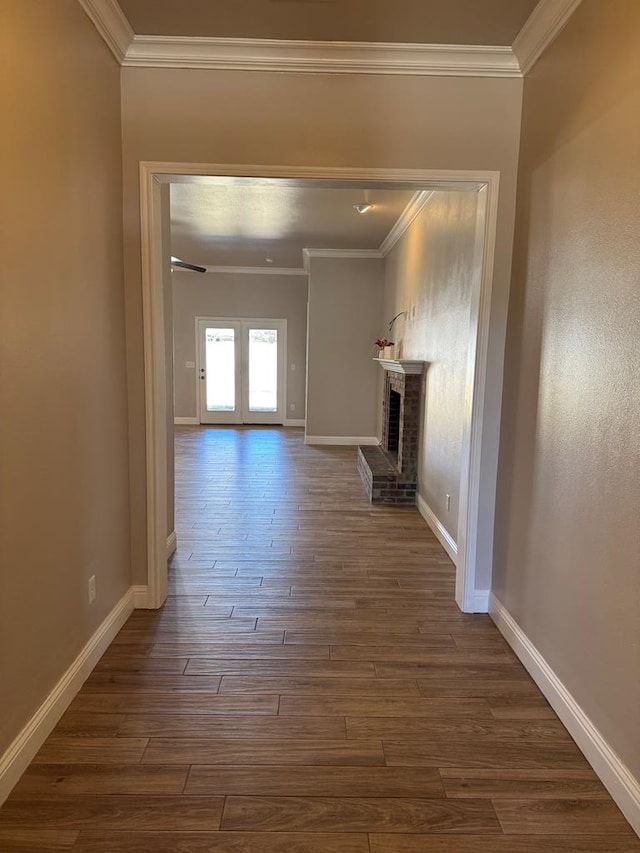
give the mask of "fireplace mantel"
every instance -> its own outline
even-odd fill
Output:
[[[379,363],[382,368],[386,371],[394,372],[409,375],[421,374],[424,370],[425,366],[428,362],[415,360],[400,360],[380,358],[374,358],[373,360]]]

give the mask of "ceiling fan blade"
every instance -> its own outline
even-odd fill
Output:
[[[201,273],[206,273],[207,269],[204,267],[188,263],[174,257],[171,257],[171,262],[172,266],[177,267],[196,272]]]

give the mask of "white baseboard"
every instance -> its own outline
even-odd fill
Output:
[[[167,538],[166,543],[166,555],[168,561],[177,549],[177,537],[175,529]]]
[[[174,425],[198,425],[201,423],[197,417],[174,417]]]
[[[457,565],[457,544],[422,496],[418,492],[417,499],[417,507],[428,525],[436,536],[454,564]],[[487,599],[483,613],[487,612],[488,600],[488,591],[487,593]]]
[[[148,587],[145,585],[138,585],[130,587],[133,595],[133,605],[135,609],[151,609],[148,600]]]
[[[497,597],[492,593],[490,597],[489,611],[494,622],[553,708],[636,833],[640,835],[640,781],[635,778],[531,641]]]
[[[421,514],[456,567],[457,569],[457,563],[458,551],[457,544],[453,538],[421,495],[417,494],[417,506]],[[473,609],[465,612],[482,613],[489,613],[489,604],[490,590],[481,590],[474,590],[473,597]]]
[[[312,445],[327,445],[350,446],[364,445],[375,446],[379,445],[379,439],[375,436],[363,436],[359,437],[349,436],[313,436],[307,435],[305,438],[305,444]]]
[[[289,427],[306,427],[306,419],[285,419],[282,426]]]
[[[45,700],[13,742],[0,758],[0,804],[5,800],[47,738],[53,730],[61,717],[116,635],[134,610],[134,593],[131,587],[101,624]]]

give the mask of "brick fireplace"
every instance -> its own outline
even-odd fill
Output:
[[[378,359],[385,372],[383,398],[382,442],[376,447],[360,445],[358,455],[358,470],[370,501],[379,504],[414,505],[416,500],[418,457],[418,446],[422,392],[422,376],[424,365],[423,361],[391,360]]]

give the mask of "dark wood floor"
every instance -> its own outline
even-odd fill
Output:
[[[575,853],[639,853],[639,842],[530,678],[486,615],[461,615],[453,602],[454,568],[416,510],[370,507],[356,478],[354,449],[305,447],[299,430],[184,428],[177,435],[177,503],[179,550],[170,568],[170,596],[163,611],[133,614],[0,812],[0,850],[147,853]]]

